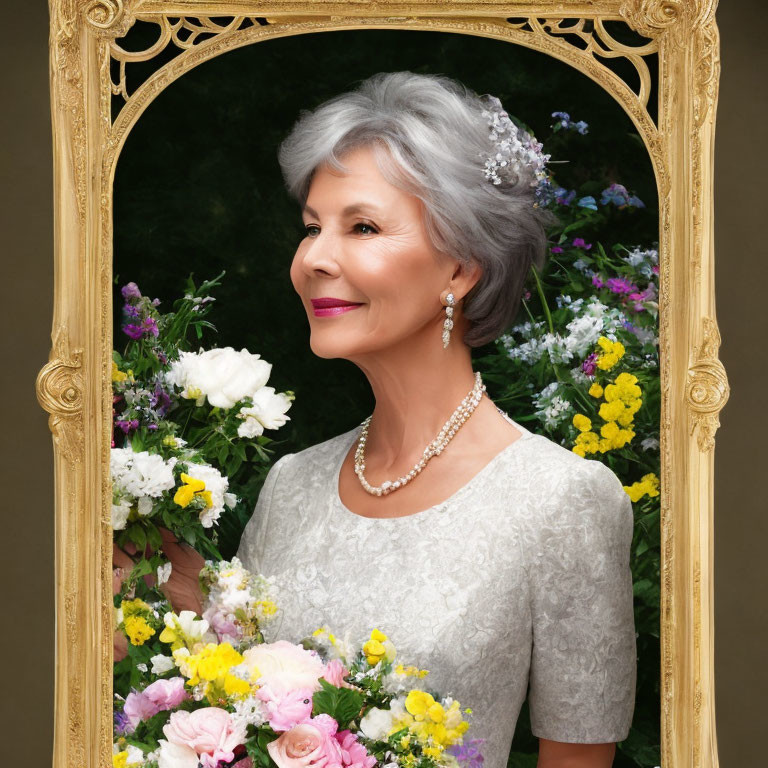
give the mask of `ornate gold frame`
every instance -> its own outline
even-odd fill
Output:
[[[630,116],[646,144],[656,173],[660,207],[660,362],[662,381],[662,529],[661,724],[663,768],[715,768],[718,764],[715,723],[713,647],[713,452],[719,412],[730,394],[725,372],[717,357],[720,340],[715,317],[713,242],[713,145],[719,71],[719,37],[714,17],[717,0],[500,0],[303,2],[240,0],[51,0],[50,64],[55,172],[55,289],[51,355],[37,378],[38,401],[47,412],[54,442],[56,497],[56,659],[54,764],[57,768],[111,765],[112,726],[111,551],[109,448],[111,417],[112,186],[117,158],[128,132],[155,95],[189,69],[225,51],[272,37],[330,30],[370,28],[427,29],[491,37],[543,51],[579,69],[611,93]],[[150,60],[171,41],[181,52],[128,95],[124,74],[127,63]],[[126,53],[115,41],[138,19],[159,24],[159,42],[142,53]],[[635,67],[641,84],[635,92],[600,60],[623,56]],[[615,41],[603,24],[621,20],[649,41],[633,48]],[[658,117],[654,123],[648,108],[651,78],[643,56],[658,54]],[[110,112],[115,95],[126,100],[114,121]],[[218,17],[236,17],[232,24],[221,24]]]

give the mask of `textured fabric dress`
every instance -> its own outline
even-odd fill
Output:
[[[629,556],[633,529],[632,505],[617,476],[602,462],[583,458],[545,437],[533,433],[505,416],[522,433],[447,500],[421,512],[398,518],[367,518],[346,509],[338,494],[338,476],[347,451],[358,438],[360,427],[278,460],[270,470],[237,552],[246,569],[277,577],[279,611],[276,620],[265,627],[265,639],[298,641],[324,624],[335,634],[363,642],[375,626],[390,637],[401,662],[430,670],[420,685],[472,708],[468,737],[484,738],[485,768],[505,768],[521,705],[528,694],[533,735],[561,742],[592,743],[621,741],[628,735],[634,708],[636,677],[636,641]]]

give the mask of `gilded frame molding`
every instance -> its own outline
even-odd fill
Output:
[[[111,765],[112,726],[111,551],[109,452],[111,397],[112,186],[116,162],[128,132],[155,95],[189,69],[225,51],[272,37],[332,30],[366,28],[427,29],[491,37],[540,50],[575,67],[609,91],[630,116],[644,140],[656,174],[660,208],[660,364],[662,380],[661,454],[661,530],[662,552],[661,657],[662,765],[666,768],[716,768],[718,764],[714,706],[713,545],[714,438],[730,388],[717,352],[720,342],[715,315],[713,243],[713,149],[720,60],[715,0],[501,0],[436,2],[245,0],[50,0],[50,75],[54,152],[54,306],[51,354],[36,380],[37,399],[47,412],[54,443],[55,489],[56,652],[54,763],[56,768]],[[110,63],[131,57],[114,42],[138,19],[159,24],[166,43],[179,32],[167,19],[260,18],[253,26],[215,24],[201,42],[187,38],[182,51],[128,96],[124,82],[113,83]],[[635,92],[599,60],[624,55],[637,69],[641,87]],[[649,79],[641,57],[648,52],[658,53],[658,116],[654,122],[648,110]],[[602,22],[623,21],[650,42],[633,49],[612,39]],[[574,31],[586,45],[573,46],[558,24],[574,19],[590,22]],[[121,88],[126,102],[113,121],[110,104]]]

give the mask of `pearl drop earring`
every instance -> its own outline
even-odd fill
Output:
[[[442,335],[443,348],[447,347],[450,341],[451,330],[454,326],[453,319],[455,300],[453,294],[449,292],[444,300],[448,303],[445,309],[446,318],[445,316]]]

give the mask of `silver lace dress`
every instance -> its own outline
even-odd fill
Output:
[[[521,706],[528,695],[533,736],[562,742],[591,743],[620,741],[627,737],[633,715],[636,679],[636,645],[629,555],[634,523],[631,502],[615,474],[602,462],[583,458],[543,436],[531,432],[505,416],[522,433],[446,501],[407,517],[378,519],[355,514],[344,506],[338,494],[338,477],[345,454],[359,435],[360,427],[278,460],[269,471],[253,514],[244,531],[237,554],[246,568],[278,579],[279,617],[265,628],[265,639],[298,641],[325,624],[336,634],[364,641],[375,626],[390,637],[401,662],[429,670],[420,687],[452,697],[473,710],[466,738],[483,737],[484,768],[505,768]]]

